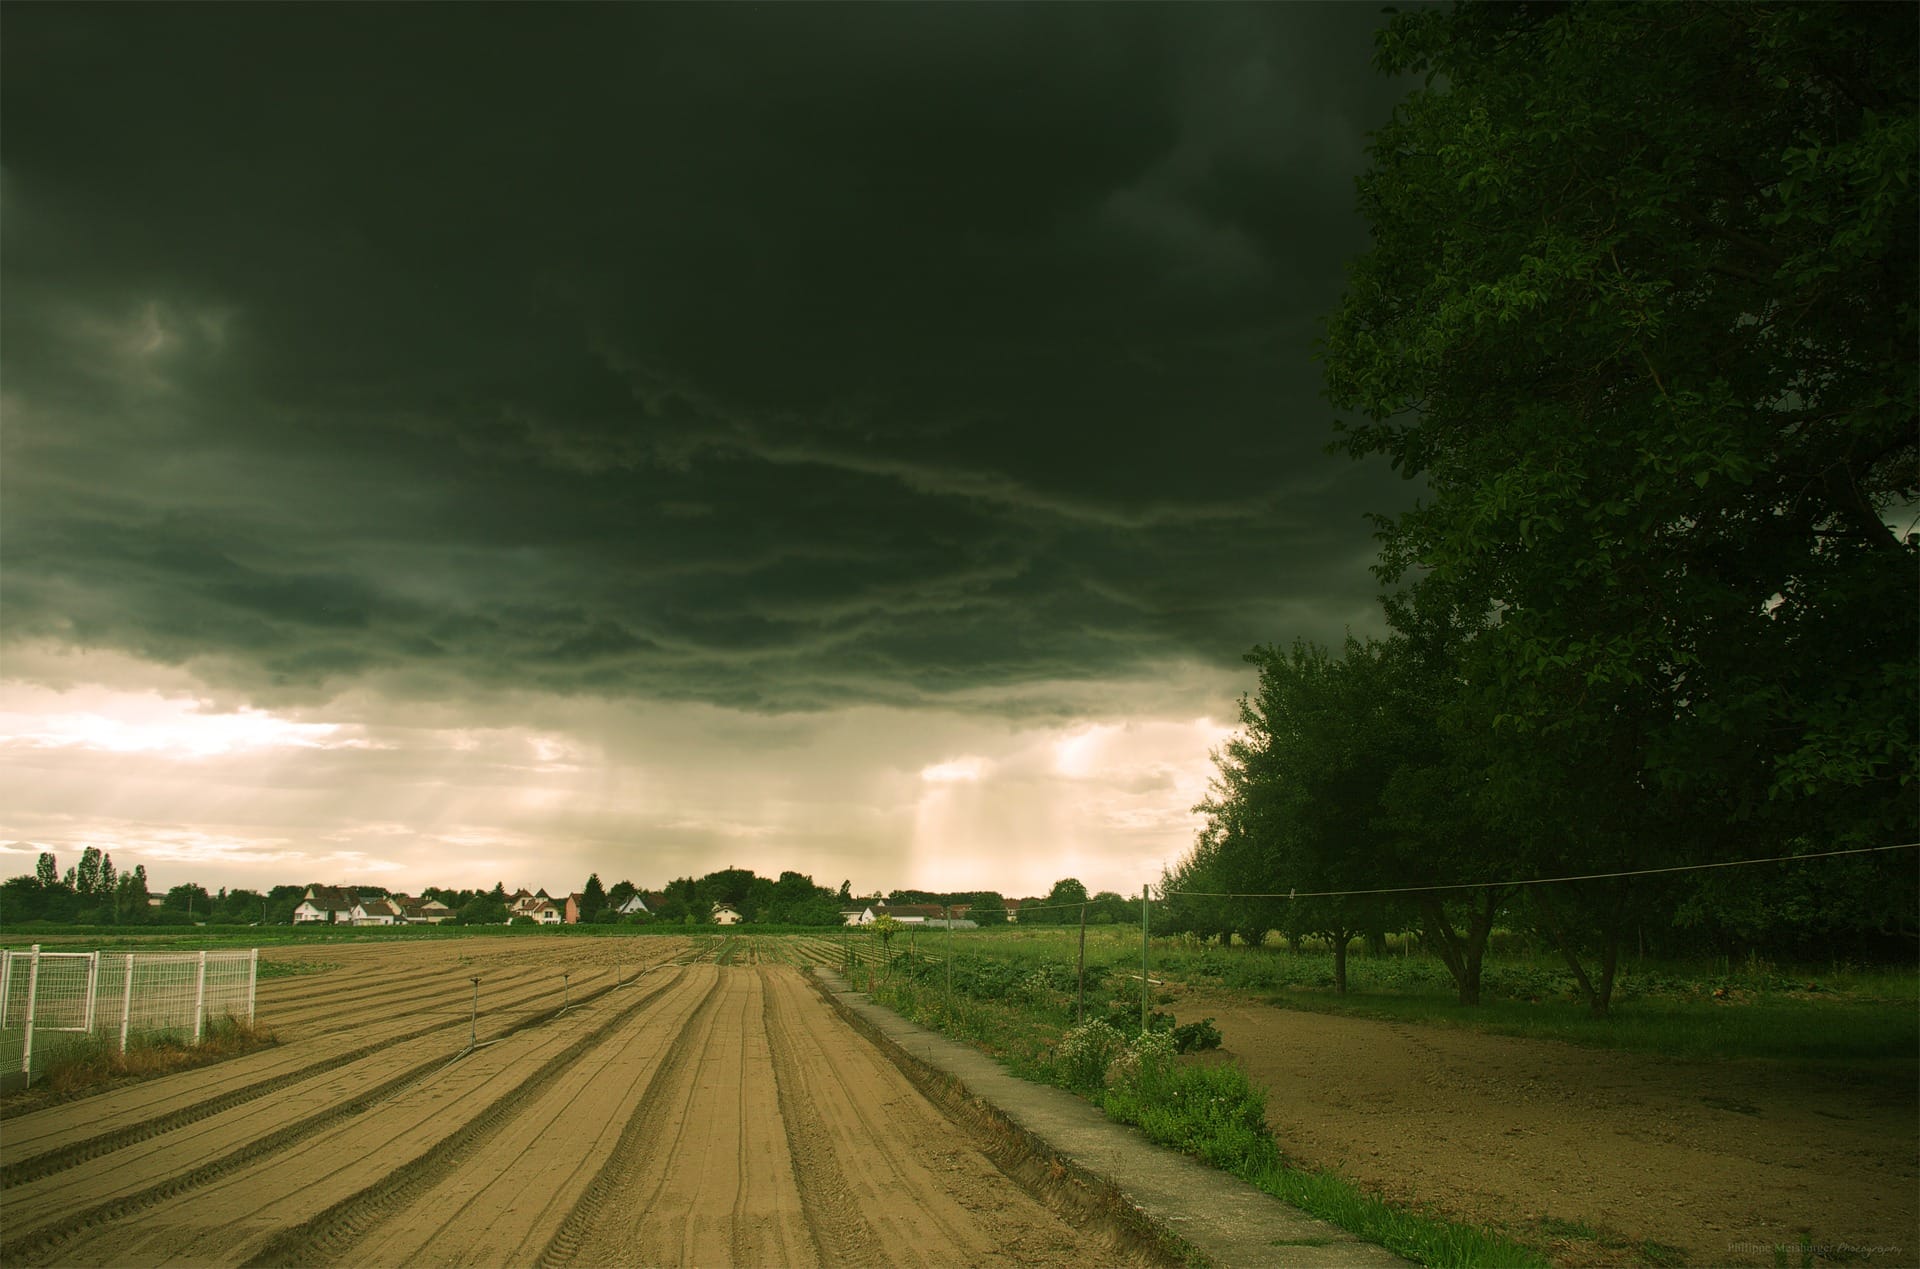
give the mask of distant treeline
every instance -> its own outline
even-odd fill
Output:
[[[15,926],[30,922],[97,926],[290,924],[311,885],[277,885],[264,892],[245,888],[212,892],[192,882],[171,887],[163,896],[150,895],[144,865],[120,874],[108,854],[88,846],[79,862],[60,874],[55,854],[41,852],[34,873],[0,882],[0,924]],[[770,880],[746,869],[728,868],[699,877],[677,877],[657,891],[645,891],[626,878],[605,887],[596,871],[575,891],[549,895],[559,901],[577,893],[581,921],[597,923],[708,925],[718,904],[730,906],[749,924],[825,927],[842,925],[844,911],[879,903],[878,896],[854,896],[850,880],[835,889],[817,885],[809,875],[789,870]],[[1086,903],[1089,922],[1139,921],[1138,903],[1107,891],[1091,897],[1079,881],[1065,878],[1044,897],[1028,898],[1026,920],[1037,925],[1079,920],[1077,904]],[[498,881],[491,889],[463,889],[428,886],[412,899],[438,901],[452,911],[452,924],[497,925],[510,922],[512,893]],[[982,925],[1006,924],[1009,904],[995,891],[938,892],[897,889],[885,895],[886,904],[968,905],[968,918]],[[362,899],[386,898],[395,893],[380,885],[338,885]],[[642,906],[626,911],[638,895]]]

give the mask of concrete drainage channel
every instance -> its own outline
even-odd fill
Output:
[[[981,1133],[997,1166],[1039,1198],[1107,1226],[1116,1253],[1130,1244],[1148,1261],[1180,1263],[1202,1260],[1221,1269],[1298,1266],[1320,1269],[1403,1266],[1410,1263],[1333,1225],[1298,1211],[1243,1181],[1150,1142],[1134,1128],[1108,1120],[1098,1109],[1065,1091],[1019,1079],[976,1050],[918,1026],[852,990],[840,974],[817,966],[813,972],[827,999],[854,1027],[876,1043],[920,1090],[944,1110]]]

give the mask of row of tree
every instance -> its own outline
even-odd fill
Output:
[[[137,864],[131,872],[119,873],[109,854],[95,847],[85,848],[79,861],[61,874],[55,854],[40,852],[33,874],[17,876],[0,883],[0,922],[15,924],[28,921],[125,926],[195,922],[226,924],[291,923],[294,908],[305,894],[305,886],[278,886],[264,893],[249,889],[209,891],[192,882],[175,886],[160,896],[150,894],[145,866]]]
[[[1920,496],[1920,416],[1915,7],[1677,3],[1621,6],[1464,5],[1395,15],[1378,43],[1382,69],[1427,77],[1375,137],[1359,194],[1374,246],[1354,263],[1322,349],[1331,401],[1350,412],[1339,445],[1355,457],[1382,455],[1426,491],[1415,509],[1378,521],[1390,637],[1331,650],[1304,643],[1254,650],[1261,681],[1226,749],[1196,848],[1164,878],[1189,929],[1318,932],[1342,949],[1357,935],[1415,926],[1455,974],[1463,1002],[1477,999],[1479,959],[1495,923],[1527,923],[1561,950],[1596,1012],[1606,1012],[1622,936],[1633,928],[1786,951],[1915,951],[1915,866],[1912,851],[1519,889],[1501,883],[1915,842],[1920,620],[1912,590],[1920,551],[1908,521]],[[1402,893],[1303,899],[1200,898],[1201,894],[1370,890]]]

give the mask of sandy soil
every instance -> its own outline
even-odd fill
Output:
[[[673,940],[494,940],[429,945],[343,945],[275,952],[339,965],[323,974],[263,981],[259,1014],[284,1040],[271,1050],[9,1118],[0,1129],[0,1164],[6,1183],[0,1255],[6,1264],[697,1265],[1078,1265],[1088,1236],[1018,1187],[786,965],[685,963],[689,945]],[[466,1044],[474,973],[483,978],[477,1049],[454,1061]],[[575,1006],[559,1014],[562,971]]]
[[[1454,1218],[1512,1228],[1533,1240],[1543,1239],[1543,1220],[1585,1224],[1605,1237],[1560,1239],[1556,1259],[1568,1265],[1635,1263],[1643,1239],[1681,1250],[1690,1265],[1772,1265],[1775,1245],[1789,1245],[1796,1265],[1802,1233],[1809,1233],[1822,1261],[1891,1266],[1920,1265],[1919,1106],[1912,1072],[1840,1084],[1764,1062],[1694,1063],[1581,1048],[1571,1045],[1290,1011],[1193,990],[1175,1006],[1182,1020],[1211,1015],[1222,1032],[1224,1060],[1237,1060],[1269,1094],[1269,1122],[1292,1160],[1333,1170],[1394,1201],[1425,1205]]]

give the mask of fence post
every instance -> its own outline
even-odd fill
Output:
[[[949,1019],[951,1016],[952,974],[953,953],[952,949],[953,923],[950,904],[944,906],[946,925],[946,964],[945,968],[946,990],[946,1009]]]
[[[1149,920],[1148,913],[1150,898],[1150,885],[1143,885],[1142,894],[1142,947],[1141,1030],[1143,1035],[1147,1032],[1149,1020],[1150,989],[1149,972]]]
[[[126,954],[126,965],[124,977],[122,1018],[120,1022],[119,1037],[119,1051],[122,1055],[126,1053],[129,1035],[132,993],[135,959],[135,954],[130,951]]]
[[[249,977],[249,986],[247,1010],[247,1020],[250,1027],[254,1024],[255,1020],[258,962],[259,949],[257,947],[251,950]]]
[[[10,1000],[12,967],[15,953],[9,951],[0,951],[0,1028],[6,1027]]]
[[[1086,905],[1084,901],[1080,906],[1077,971],[1076,1025],[1084,1024],[1084,978],[1086,923]]]
[[[93,1030],[97,1000],[100,953],[96,950],[90,954],[86,1003],[85,1003],[83,1032],[90,1037]]]
[[[476,976],[471,979],[474,989],[472,1008],[470,1019],[470,1039],[469,1050],[477,1046],[477,1005],[479,990],[480,978]]]
[[[205,987],[206,975],[206,950],[199,951],[194,1016],[194,1034],[193,1043],[197,1046],[202,1042],[203,1032]]]
[[[37,982],[41,945],[33,944],[30,950],[30,963],[24,1026],[22,1068],[27,1086],[31,1087],[31,1059],[37,992]]]

